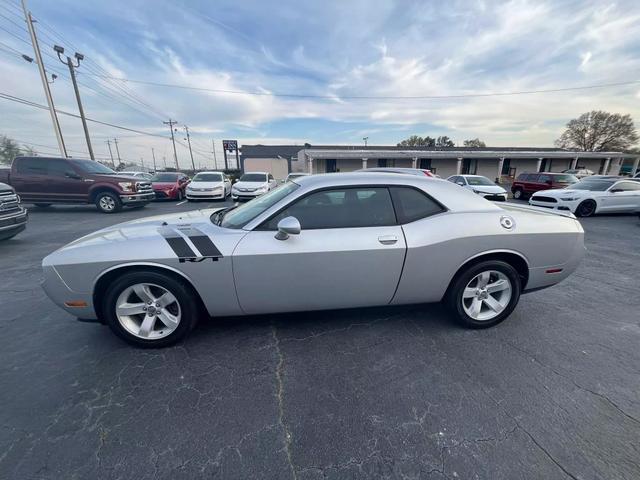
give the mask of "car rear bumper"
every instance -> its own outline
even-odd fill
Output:
[[[155,199],[157,195],[152,192],[151,193],[135,194],[120,194],[120,198],[123,204],[147,203]]]

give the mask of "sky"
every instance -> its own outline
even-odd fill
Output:
[[[635,0],[610,1],[471,1],[329,0],[292,1],[110,0],[26,0],[34,18],[47,72],[59,75],[51,87],[57,110],[78,113],[68,68],[56,58],[52,45],[62,45],[67,55],[79,50],[85,57],[77,71],[80,91],[87,117],[151,134],[145,135],[89,122],[89,130],[97,158],[109,159],[108,139],[115,157],[114,137],[122,159],[151,166],[153,147],[158,168],[174,163],[168,128],[162,121],[177,119],[178,163],[183,169],[191,164],[183,125],[189,126],[196,166],[213,167],[212,139],[215,143],[218,166],[222,164],[222,139],[237,139],[240,144],[362,144],[365,136],[369,145],[392,145],[411,135],[449,136],[458,144],[476,136],[490,146],[551,147],[569,120],[595,108],[629,115],[640,122],[640,3]],[[34,56],[18,0],[0,0],[0,92],[45,105],[46,101],[36,65],[21,59],[20,54]],[[56,142],[48,111],[0,99],[0,131],[43,154],[56,154]],[[88,156],[80,119],[61,115],[60,122],[71,156]],[[469,95],[572,88],[613,83],[626,85],[538,94],[473,96]],[[140,80],[189,88],[147,85],[118,79]]]

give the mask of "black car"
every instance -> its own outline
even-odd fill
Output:
[[[25,229],[28,216],[27,210],[22,207],[20,203],[20,199],[12,187],[4,183],[0,183],[0,240],[5,240],[13,237]]]

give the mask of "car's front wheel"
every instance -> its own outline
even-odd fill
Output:
[[[513,198],[516,199],[523,199],[524,197],[524,193],[522,189],[518,188],[513,191]]]
[[[458,274],[451,285],[447,295],[447,304],[452,312],[463,325],[469,328],[488,328],[501,322],[510,315],[518,303],[521,291],[521,282],[517,271],[508,263],[496,260],[489,260],[474,265]]]
[[[114,213],[120,211],[122,208],[122,203],[119,197],[114,193],[105,191],[98,193],[95,199],[95,204],[99,211],[103,213]]]
[[[170,275],[149,271],[128,272],[113,282],[106,291],[103,301],[103,315],[106,322],[115,334],[129,343],[143,347],[164,347],[175,343],[185,338],[197,321],[199,311],[197,298],[187,283]]]
[[[596,202],[592,200],[586,200],[581,202],[576,209],[576,216],[581,217],[588,217],[594,215],[597,207]]]

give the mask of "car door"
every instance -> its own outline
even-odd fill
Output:
[[[552,188],[552,186],[553,180],[551,176],[546,174],[539,174],[536,183],[535,190],[533,191],[547,190]]]
[[[315,191],[295,201],[242,238],[234,252],[233,265],[237,293],[242,310],[252,314],[261,313],[357,307],[388,304],[392,299],[401,274],[406,247],[401,227],[397,223],[389,191],[386,187],[343,187]],[[302,228],[300,233],[282,241],[275,238],[278,221],[291,216],[297,218]]]
[[[89,196],[89,190],[93,181],[86,181],[72,166],[69,162],[63,159],[49,159],[47,162],[47,170],[50,181],[42,188],[46,193],[47,198],[54,201],[86,203]]]
[[[268,174],[268,180],[269,188],[270,190],[276,187],[277,187],[277,182],[273,176],[272,174]]]
[[[629,211],[634,212],[640,208],[640,182],[630,181],[622,181],[614,184],[607,190],[606,195],[602,198],[600,211],[619,212],[625,212]]]

